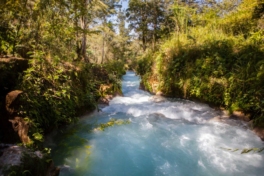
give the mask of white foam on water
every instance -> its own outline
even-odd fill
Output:
[[[76,148],[71,152],[65,158],[61,158],[59,165],[67,164],[70,168],[74,168],[74,175],[86,175],[99,176],[103,175],[112,176],[121,176],[125,175],[136,176],[140,175],[157,176],[163,175],[174,176],[192,175],[207,176],[237,175],[242,176],[254,175],[255,176],[262,176],[264,172],[264,158],[263,153],[252,152],[241,154],[244,148],[260,148],[264,147],[262,141],[251,131],[247,129],[246,124],[238,121],[227,120],[228,123],[217,122],[208,120],[220,114],[207,105],[190,101],[177,99],[168,99],[161,97],[154,96],[144,91],[138,89],[139,85],[139,78],[132,72],[127,72],[122,81],[124,97],[116,97],[111,101],[107,107],[103,108],[102,113],[88,119],[84,119],[79,123],[106,123],[110,118],[123,119],[129,119],[132,123],[125,125],[117,125],[107,128],[103,131],[90,132],[84,128],[78,128],[75,135],[83,137],[89,142],[82,147]],[[58,151],[64,152],[65,148],[57,148]],[[87,155],[87,145],[91,146],[89,149],[90,153]],[[61,175],[68,175],[64,171]],[[76,167],[76,162],[81,164]],[[87,164],[87,158],[89,158],[89,164]],[[72,145],[72,142],[67,145]]]

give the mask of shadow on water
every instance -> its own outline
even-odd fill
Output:
[[[55,164],[61,167],[61,175],[74,175],[72,174],[82,175],[83,172],[89,168],[90,162],[90,158],[89,158],[91,146],[89,144],[89,137],[86,136],[91,132],[93,128],[94,124],[79,123],[65,129],[61,129],[60,131],[57,131],[55,135],[48,141],[47,146],[53,148],[51,153]]]
[[[47,140],[46,146],[51,148],[53,152],[51,152],[53,160],[56,165],[60,166],[61,170],[60,175],[66,176],[77,175],[86,175],[88,170],[91,166],[91,160],[90,156],[91,152],[93,146],[91,146],[90,142],[96,134],[98,127],[102,127],[100,126],[106,124],[110,122],[114,119],[118,122],[126,122],[130,117],[123,113],[106,114],[102,112],[88,117],[85,117],[76,124],[71,126],[64,129],[60,129],[50,136]]]

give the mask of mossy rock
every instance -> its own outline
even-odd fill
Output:
[[[55,176],[59,175],[59,169],[54,166],[53,162],[50,157],[49,154],[43,154],[42,152],[38,151],[33,151],[29,149],[19,146],[10,146],[8,145],[4,146],[3,144],[2,150],[2,154],[0,157],[0,174],[4,175],[5,176],[26,176],[30,175],[39,176],[43,176],[50,175]]]

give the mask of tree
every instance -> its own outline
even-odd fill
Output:
[[[1,52],[9,53],[12,51],[13,55],[17,52],[19,48],[27,48],[27,51],[33,51],[40,50],[47,54],[56,55],[60,58],[67,58],[72,57],[72,60],[75,56],[88,62],[89,60],[87,53],[87,36],[92,33],[91,26],[95,19],[101,18],[109,14],[111,10],[105,3],[109,4],[111,6],[116,1],[110,0],[105,0],[104,2],[100,0],[61,0],[57,1],[53,0],[44,0],[40,1],[32,0],[12,0],[8,1],[1,1],[0,18],[0,26]],[[73,52],[76,47],[75,54]]]
[[[132,0],[130,1],[129,2],[129,9],[128,7],[126,16],[128,17],[128,21],[131,23],[129,25],[131,29],[138,33],[139,37],[142,42],[142,46],[143,50],[147,50],[146,49],[148,30],[148,14],[150,11],[148,4],[146,0]]]
[[[172,3],[172,1],[168,0],[131,0],[129,3],[129,7],[127,10],[127,15],[126,13],[127,18],[130,23],[130,27],[132,31],[133,30],[138,34],[138,38],[141,40],[143,50],[146,50],[147,45],[152,42],[152,47],[153,51],[155,49],[157,40],[166,33],[168,36],[168,31],[170,31],[171,23],[172,25],[170,18],[171,14],[172,13],[168,12],[169,7]]]

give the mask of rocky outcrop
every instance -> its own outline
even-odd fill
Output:
[[[45,176],[58,176],[59,174],[60,169],[59,168],[54,166],[54,164],[48,155],[43,153],[39,151],[32,151],[29,149],[19,146],[7,144],[0,144],[0,176],[5,176],[10,174],[11,173],[14,175],[23,175],[24,172],[28,172],[32,175]]]
[[[257,127],[252,130],[262,139],[263,142],[264,140],[264,129],[262,128]]]
[[[19,83],[19,78],[23,71],[27,69],[28,67],[28,61],[27,59],[5,56],[7,57],[4,57],[0,58],[0,118],[0,141],[8,143],[12,143],[17,141],[19,140],[19,136],[17,134],[14,130],[9,120],[13,120],[15,119],[13,118],[17,116],[16,107],[17,107],[19,102],[17,101],[22,91],[18,90],[13,92]]]
[[[19,135],[20,140],[23,144],[27,144],[30,143],[30,139],[28,136],[29,124],[28,122],[24,120],[24,118],[17,116],[19,115],[18,110],[20,104],[19,101],[19,96],[24,92],[19,90],[15,90],[10,92],[6,95],[5,104],[6,116],[2,118],[6,121],[3,123],[7,123],[7,121],[11,124],[14,131],[17,132],[18,137]]]
[[[20,139],[23,144],[27,144],[30,143],[30,138],[28,137],[29,123],[24,120],[24,118],[17,116],[19,115],[18,112],[17,113],[20,104],[19,101],[19,96],[24,92],[20,90],[16,90],[9,92],[6,96],[5,105],[7,113],[8,120],[12,125],[13,130],[17,133]]]

